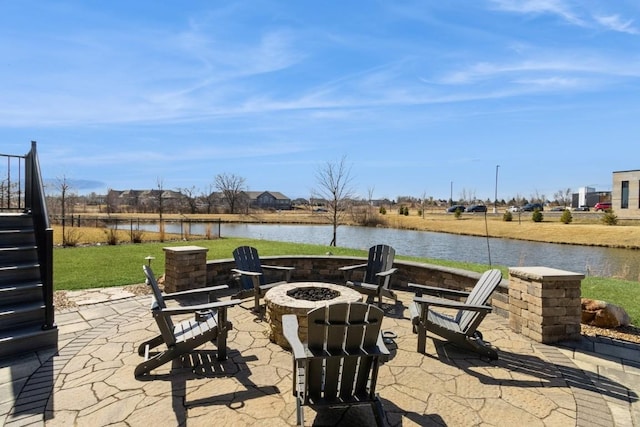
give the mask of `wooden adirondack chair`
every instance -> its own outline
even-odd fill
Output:
[[[425,353],[427,333],[429,331],[455,344],[472,350],[491,359],[498,359],[498,353],[484,342],[481,332],[476,329],[485,317],[492,309],[488,303],[493,292],[502,280],[502,274],[498,269],[485,271],[470,293],[468,292],[413,284],[409,282],[409,286],[416,289],[417,295],[409,307],[414,329],[418,336],[417,352]],[[457,309],[457,313],[453,316],[433,311],[430,307],[437,307]],[[443,298],[467,298],[464,302],[449,300]],[[438,296],[429,298],[420,296],[424,293]]]
[[[383,296],[390,298],[397,302],[397,297],[394,292],[390,289],[390,281],[391,275],[397,271],[393,266],[395,251],[393,247],[383,244],[370,247],[367,263],[342,267],[338,269],[344,273],[347,286],[355,288],[360,292],[369,296],[378,297],[378,305],[381,306]],[[354,271],[364,269],[364,276],[362,281],[351,280]]]
[[[144,357],[144,361],[137,365],[134,373],[136,378],[140,378],[154,369],[184,354],[191,352],[197,347],[209,341],[217,344],[217,358],[224,361],[227,357],[227,332],[232,329],[232,324],[227,319],[227,308],[240,303],[240,300],[234,300],[186,306],[167,307],[165,300],[207,293],[211,302],[211,293],[226,288],[226,285],[198,289],[167,294],[161,292],[150,266],[144,265],[143,269],[146,277],[146,283],[151,286],[153,293],[151,311],[160,331],[160,335],[144,342],[138,347],[138,354]],[[171,320],[172,315],[194,314],[194,318],[182,321],[176,324]],[[150,350],[163,344],[167,345],[165,350],[152,354]]]
[[[380,331],[383,315],[382,310],[375,306],[362,303],[337,303],[311,310],[308,314],[308,343],[301,343],[298,334],[298,320],[296,315],[283,315],[283,334],[291,346],[293,355],[293,391],[296,401],[298,425],[304,425],[304,415],[303,406],[315,407],[320,406],[336,407],[367,404],[372,406],[377,425],[383,425],[384,414],[382,404],[375,393],[379,364],[388,357],[389,352],[384,343]]]
[[[294,267],[278,266],[262,265],[256,248],[248,246],[242,246],[237,248],[233,252],[233,256],[236,263],[236,268],[232,269],[240,283],[241,290],[233,296],[240,299],[250,296],[254,296],[254,311],[258,311],[260,298],[270,288],[290,281]],[[268,270],[279,273],[284,280],[267,283],[265,277],[264,270]]]

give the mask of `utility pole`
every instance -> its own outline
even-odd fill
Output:
[[[500,165],[496,165],[495,184],[494,206],[493,213],[496,214],[497,212],[497,197],[498,177],[498,172]]]
[[[450,204],[452,207],[454,203],[453,202],[452,193],[453,195],[453,181],[451,181],[450,184]]]

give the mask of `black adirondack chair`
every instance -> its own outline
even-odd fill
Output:
[[[379,363],[389,357],[389,352],[384,343],[380,331],[383,315],[382,310],[375,306],[362,303],[337,303],[311,310],[308,314],[308,338],[306,343],[301,342],[298,333],[298,320],[296,315],[283,315],[283,333],[292,348],[293,358],[293,392],[296,399],[297,417],[298,426],[304,424],[304,405],[313,408],[324,406],[337,407],[356,405],[371,405],[378,426],[384,425],[384,414],[383,407],[376,393],[376,387]]]
[[[290,281],[294,267],[280,266],[262,265],[256,248],[248,246],[243,246],[236,248],[233,252],[233,256],[237,267],[231,270],[236,276],[240,284],[240,291],[234,297],[242,299],[250,296],[254,296],[254,311],[258,311],[260,299],[268,289],[273,287]],[[279,275],[283,280],[271,282],[267,282],[264,270],[272,271]]]
[[[209,294],[209,301],[213,292],[226,288],[226,285],[198,289],[167,294],[162,293],[150,267],[146,265],[143,268],[147,284],[152,287],[153,293],[151,311],[160,331],[159,335],[139,345],[138,354],[144,357],[144,361],[137,365],[134,373],[136,378],[141,378],[152,370],[174,359],[190,352],[201,345],[209,341],[215,343],[217,347],[217,359],[222,360],[227,359],[227,339],[228,331],[232,329],[232,324],[227,319],[227,308],[239,304],[242,300],[216,301],[203,304],[185,306],[167,307],[165,300],[168,300],[200,294]],[[173,315],[193,314],[192,318],[176,323],[171,319]],[[153,352],[151,350],[163,344],[167,347],[163,351]]]
[[[393,247],[383,244],[374,246],[369,249],[368,259],[367,263],[360,264],[342,267],[339,269],[345,275],[346,285],[355,289],[362,293],[372,297],[378,297],[378,305],[381,306],[383,296],[390,298],[397,302],[397,296],[390,288],[390,281],[392,274],[398,270],[393,267],[395,252]],[[353,280],[352,278],[354,271],[363,271],[364,275],[362,280]]]
[[[499,358],[497,352],[483,341],[483,336],[477,329],[486,315],[491,312],[492,308],[488,303],[492,294],[503,278],[500,270],[494,269],[485,272],[478,281],[471,292],[467,292],[409,283],[409,286],[416,289],[417,294],[409,308],[415,331],[418,335],[417,351],[425,354],[427,333],[429,331],[459,346],[466,348],[493,359]],[[432,307],[450,308],[458,310],[455,315],[448,315],[432,310]],[[444,298],[466,298],[464,302]],[[422,297],[422,293],[437,296],[435,297]]]

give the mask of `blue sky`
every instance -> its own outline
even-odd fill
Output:
[[[204,190],[220,172],[243,176],[250,191],[280,191],[290,197],[308,197],[318,186],[317,169],[344,156],[351,168],[352,188],[362,198],[372,189],[374,198],[424,195],[448,199],[453,181],[454,199],[464,192],[493,200],[498,165],[498,199],[543,194],[550,199],[557,190],[587,186],[610,191],[613,171],[640,168],[640,3],[636,0],[598,1],[539,0],[359,1],[292,2],[274,1],[57,1],[1,0],[0,5],[0,153],[27,153],[31,140],[36,140],[45,178],[77,180],[77,192],[155,188],[160,180],[166,189],[193,187]]]

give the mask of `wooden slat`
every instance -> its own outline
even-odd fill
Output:
[[[462,333],[459,324],[451,317],[447,315],[433,311],[429,310],[428,315],[428,322],[438,326],[445,329],[455,332]]]
[[[355,304],[351,304],[348,321],[351,325],[346,332],[345,345],[345,351],[350,354],[360,354],[366,324],[367,308],[366,304]],[[343,366],[343,371],[340,388],[340,395],[342,399],[347,399],[354,395],[354,381],[357,376],[358,366],[358,358],[352,357],[344,359]]]
[[[326,307],[322,307],[308,312],[308,347],[311,352],[317,354],[325,354],[325,350],[326,328],[324,327],[325,313]],[[321,399],[323,386],[323,360],[322,358],[308,360],[308,372],[306,386],[306,396],[307,400],[318,401]]]
[[[486,305],[494,291],[501,281],[502,277],[500,270],[494,269],[485,272],[476,284],[464,303],[470,305]],[[455,318],[460,327],[463,332],[466,332],[469,326],[478,319],[478,315],[484,317],[486,313],[466,311],[461,310]]]
[[[368,314],[367,318],[368,324],[365,330],[363,340],[363,348],[365,352],[368,349],[375,348],[380,330],[383,317],[383,311],[379,308],[375,306],[369,306]],[[374,361],[372,357],[362,357],[360,364],[360,368],[356,379],[355,390],[355,394],[364,394],[367,390],[367,385],[372,372],[371,371],[372,365]]]
[[[341,370],[344,340],[347,327],[345,323],[347,319],[349,304],[334,304],[327,307],[328,312],[326,319],[329,325],[325,325],[326,333],[326,349],[329,357],[325,362],[324,389],[324,398],[330,401],[336,399],[339,391],[339,381]]]

